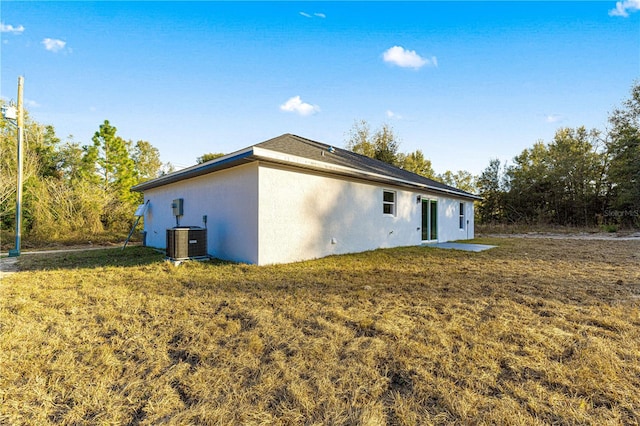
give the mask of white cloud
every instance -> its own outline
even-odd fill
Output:
[[[29,99],[25,99],[25,105],[30,108],[36,108],[42,106],[37,101]]]
[[[289,99],[283,104],[280,106],[280,110],[288,112],[294,112],[300,115],[305,116],[311,115],[316,113],[320,111],[320,108],[316,105],[312,105],[308,103],[303,102],[299,96],[294,96]]]
[[[400,46],[394,46],[383,52],[383,58],[385,62],[391,63],[401,67],[418,69],[426,65],[429,66],[437,67],[437,59],[434,55],[430,59],[422,57],[415,52],[417,51],[407,50]]]
[[[613,16],[628,17],[630,12],[634,12],[640,10],[640,0],[625,0],[623,1],[618,1],[615,8],[609,11],[609,16]]]
[[[59,39],[45,38],[42,42],[46,50],[56,53],[64,49],[66,45],[66,42]]]
[[[318,13],[318,12],[311,14],[310,14],[303,11],[299,12],[300,15],[307,18],[311,18],[315,17],[324,19],[327,16],[323,13]]]
[[[545,121],[548,123],[558,123],[564,120],[564,118],[562,115],[558,114],[549,114],[545,116]]]
[[[395,119],[399,120],[403,118],[400,114],[394,113],[393,111],[389,110],[387,110],[386,113],[387,118],[391,119]]]
[[[19,25],[16,27],[2,23],[0,23],[0,32],[2,33],[6,33],[19,34],[23,33],[25,29],[23,25]]]

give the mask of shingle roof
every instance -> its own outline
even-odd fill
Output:
[[[475,195],[374,159],[343,149],[291,134],[285,134],[203,164],[196,165],[134,186],[131,190],[141,192],[149,189],[158,187],[254,161],[276,162],[288,164],[297,167],[320,170],[338,175],[349,176],[367,180],[386,183],[392,185],[399,185],[456,195],[464,198],[481,199]],[[304,164],[291,158],[295,157],[314,162],[315,166],[311,164]],[[274,154],[284,154],[283,158],[274,158]],[[317,165],[328,165],[333,167],[319,167]]]
[[[291,134],[284,134],[277,137],[255,145],[257,147],[318,161],[391,177],[423,185],[448,192],[455,192],[473,198],[480,198],[475,195],[408,171],[389,164],[357,153]]]

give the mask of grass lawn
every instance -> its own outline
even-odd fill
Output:
[[[80,253],[20,257],[21,271],[0,282],[0,424],[212,424],[595,424],[640,424],[640,242],[525,239],[480,239],[479,243],[500,245],[482,254],[418,247],[382,250],[286,265],[260,267],[220,262],[188,263],[174,268],[153,250],[137,247]]]

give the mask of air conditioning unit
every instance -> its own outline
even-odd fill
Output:
[[[173,260],[182,260],[196,258],[204,258],[208,256],[207,251],[207,230],[199,227],[175,227],[166,230],[166,251],[167,257]]]

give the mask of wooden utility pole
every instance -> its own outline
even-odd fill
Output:
[[[23,87],[24,79],[21,75],[18,79],[17,122],[17,188],[16,217],[15,240],[15,249],[9,251],[9,257],[15,257],[20,256],[21,238],[22,201],[23,183],[23,168],[24,158],[23,135],[24,121],[23,98]]]

